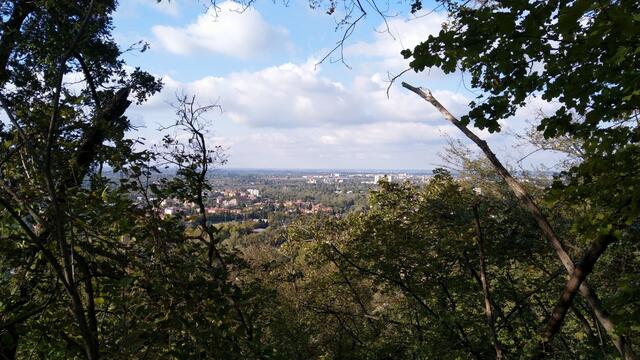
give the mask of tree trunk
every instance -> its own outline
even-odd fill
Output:
[[[498,339],[495,324],[495,318],[493,309],[489,282],[487,276],[484,251],[484,240],[480,223],[477,203],[473,208],[479,255],[480,273],[480,278],[483,292],[485,307],[485,313],[487,317],[487,322],[490,332],[492,338],[492,342],[496,353],[496,359],[500,360],[504,358],[501,344]]]
[[[545,350],[555,335],[560,329],[563,323],[565,317],[579,288],[582,283],[593,269],[594,265],[610,243],[617,239],[611,235],[605,235],[599,237],[590,247],[586,252],[580,262],[576,265],[572,275],[566,284],[562,293],[549,318],[548,322],[544,331],[541,343],[541,351]]]

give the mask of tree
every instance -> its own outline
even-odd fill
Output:
[[[160,89],[162,82],[139,70],[126,71],[120,57],[122,53],[111,37],[111,17],[116,5],[114,1],[16,1],[2,4],[1,74],[2,86],[0,97],[5,116],[0,129],[1,155],[0,211],[1,227],[0,265],[2,269],[0,309],[1,356],[12,359],[33,352],[49,358],[99,358],[161,356],[191,357],[214,353],[241,356],[250,354],[234,334],[251,328],[240,328],[227,303],[239,295],[238,287],[230,283],[228,271],[210,268],[212,255],[194,258],[193,253],[203,251],[198,243],[189,240],[185,223],[179,219],[160,219],[156,202],[161,194],[199,201],[203,220],[202,199],[209,158],[182,156],[181,161],[186,168],[203,170],[195,177],[183,168],[182,174],[191,186],[169,192],[158,187],[154,152],[134,150],[135,141],[123,138],[130,125],[124,113],[131,103],[130,96],[140,102]],[[223,258],[217,240],[209,235],[204,253],[214,253],[220,262]],[[181,125],[196,124],[185,111],[179,119]],[[103,167],[121,175],[120,180],[105,176]],[[141,202],[131,201],[131,193],[140,193]],[[82,79],[79,83],[69,82],[72,77]],[[192,134],[202,128],[188,127]],[[207,232],[211,226],[201,224]]]
[[[240,259],[225,252],[221,247],[221,239],[215,226],[208,223],[205,200],[205,192],[211,190],[208,180],[208,176],[212,167],[219,166],[226,163],[226,158],[222,147],[218,145],[210,146],[207,142],[208,129],[210,124],[204,117],[210,110],[221,109],[219,105],[198,106],[195,96],[182,95],[177,97],[177,102],[174,106],[176,111],[177,120],[173,125],[165,129],[176,128],[189,137],[186,144],[169,135],[165,135],[163,146],[169,151],[163,157],[167,163],[175,166],[177,170],[176,176],[164,184],[166,196],[175,196],[180,200],[195,204],[198,210],[196,222],[198,226],[194,232],[194,238],[203,242],[207,248],[207,262],[210,269],[219,273],[215,277],[216,283],[230,309],[233,309],[247,341],[254,341],[254,330],[249,318],[239,302],[239,297],[241,290],[232,280],[234,268],[240,265]]]
[[[468,123],[493,132],[500,130],[499,120],[509,118],[533,96],[559,102],[560,106],[555,114],[543,117],[538,128],[548,138],[568,136],[583,144],[583,161],[567,171],[558,179],[550,196],[559,201],[587,202],[591,205],[585,215],[575,222],[582,224],[582,233],[594,240],[601,232],[608,241],[619,240],[630,225],[638,221],[638,198],[637,179],[640,174],[638,166],[638,125],[637,118],[640,102],[640,92],[637,82],[632,80],[638,76],[638,3],[632,2],[552,1],[548,2],[526,1],[465,3],[454,1],[441,1],[452,17],[437,36],[431,36],[413,49],[402,51],[404,57],[412,59],[410,66],[417,72],[436,65],[448,73],[459,70],[471,73],[471,86],[483,91],[476,100],[470,103],[471,111],[460,119],[460,127],[464,132]],[[598,316],[612,338],[618,339],[612,324],[604,312]],[[630,346],[621,336],[616,344],[622,354],[633,357]],[[594,297],[591,302],[595,309],[600,306]],[[597,247],[600,242],[596,240],[592,246]]]
[[[479,179],[454,180],[445,170],[440,172],[424,187],[382,182],[379,189],[371,194],[368,210],[339,219],[328,217],[301,219],[289,226],[288,240],[279,251],[282,257],[265,263],[282,299],[276,313],[292,312],[300,315],[286,317],[289,327],[310,329],[297,339],[307,345],[295,344],[312,354],[324,354],[329,357],[368,358],[372,357],[421,358],[492,358],[501,352],[507,359],[524,357],[539,344],[536,324],[542,324],[562,282],[554,257],[539,240],[536,226],[530,220],[528,213],[517,206],[518,200],[505,188],[488,181],[497,191],[483,188],[481,196],[472,191]],[[563,358],[596,351],[599,347],[590,325],[583,323],[584,317],[570,313],[565,326],[580,337],[558,334],[562,344],[552,356]],[[487,318],[487,302],[491,311]]]
[[[498,132],[498,121],[509,116],[531,96],[558,99],[564,107],[542,121],[540,129],[549,140],[573,141],[581,155],[547,192],[534,181],[520,184],[497,159],[489,156],[502,178],[493,175],[481,160],[463,159],[462,164],[472,165],[459,180],[442,170],[424,187],[383,182],[370,196],[369,205],[343,217],[282,218],[282,227],[269,230],[269,243],[238,251],[232,245],[258,241],[210,224],[205,206],[209,170],[225,161],[220,148],[208,143],[206,113],[217,106],[199,106],[193,97],[178,97],[175,128],[185,134],[166,137],[164,151],[136,150],[137,142],[124,136],[131,127],[125,113],[132,101],[142,102],[161,88],[161,81],[138,69],[128,71],[111,36],[111,16],[117,4],[112,0],[13,0],[0,5],[0,159],[0,357],[10,359],[32,357],[56,359],[79,358],[399,358],[522,357],[550,342],[554,351],[545,355],[562,358],[611,352],[612,348],[598,340],[600,324],[591,322],[592,308],[623,355],[633,356],[626,346],[637,340],[638,256],[638,81],[638,4],[631,2],[467,2],[443,1],[452,18],[439,35],[404,53],[418,72],[432,65],[472,72],[472,84],[484,91],[485,101],[471,104],[472,111],[456,123],[469,134],[468,123]],[[517,201],[524,201],[548,236],[564,240],[566,266],[589,244],[591,249],[576,267],[555,310],[551,308],[564,284],[553,254],[539,239],[539,231]],[[574,298],[588,274],[619,327],[605,325],[596,297]],[[159,204],[170,198],[195,204],[195,216],[161,216]],[[345,37],[366,12],[360,2],[346,0]],[[158,167],[165,160],[178,167],[175,178],[165,179]],[[310,3],[336,12],[335,1]],[[330,200],[337,206],[350,206],[350,197]],[[548,322],[545,334],[535,328]],[[477,138],[487,155],[492,150]],[[306,191],[313,199],[326,195]],[[481,185],[482,197],[471,191]]]
[[[603,230],[609,226],[620,227],[637,218],[637,188],[633,179],[637,177],[638,122],[637,117],[640,104],[640,90],[635,79],[638,75],[638,4],[634,2],[549,1],[543,2],[521,0],[503,3],[489,1],[476,3],[441,1],[451,14],[451,19],[437,36],[432,36],[413,49],[403,51],[404,57],[412,59],[410,67],[418,72],[433,66],[441,67],[445,72],[462,71],[471,73],[471,86],[483,91],[477,100],[470,103],[471,111],[460,119],[462,124],[473,123],[476,127],[494,132],[500,129],[499,120],[509,118],[533,96],[560,103],[560,108],[552,115],[543,115],[538,129],[548,138],[567,135],[581,142],[584,148],[584,161],[564,174],[565,182],[555,184],[563,195],[575,201],[588,199],[613,212],[594,224],[594,228]]]
[[[18,1],[3,2],[0,8],[2,16],[0,47],[0,101],[6,117],[0,129],[2,148],[0,198],[3,221],[3,248],[9,258],[22,258],[22,262],[7,262],[4,270],[31,277],[35,284],[22,289],[31,301],[16,300],[9,305],[27,309],[40,306],[40,312],[30,311],[17,317],[3,319],[3,323],[15,326],[42,312],[46,306],[57,301],[27,293],[38,288],[37,283],[54,281],[54,288],[40,289],[54,295],[61,285],[67,307],[74,320],[73,329],[69,329],[67,341],[84,352],[87,358],[98,359],[100,347],[96,300],[99,292],[97,278],[108,275],[102,273],[102,262],[111,263],[112,250],[102,255],[100,251],[112,245],[101,241],[99,233],[105,229],[95,229],[86,215],[96,211],[95,202],[88,202],[107,185],[101,176],[102,162],[117,169],[131,157],[131,141],[123,138],[130,125],[123,115],[130,103],[129,94],[141,101],[158,90],[162,83],[138,69],[127,74],[119,57],[121,53],[111,36],[111,15],[115,8],[115,1]],[[69,79],[74,74],[81,74],[83,82],[79,90],[72,89]],[[37,263],[36,269],[46,270],[45,274],[34,274],[24,265]],[[13,335],[14,341],[19,341],[20,331]],[[21,314],[20,310],[14,308],[12,314]]]

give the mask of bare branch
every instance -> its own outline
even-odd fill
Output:
[[[79,63],[83,72],[83,74],[88,85],[97,110],[98,112],[101,108],[100,100],[97,93],[95,82],[91,73],[81,54],[77,53],[76,52],[75,57]]]
[[[390,90],[395,81],[407,72],[413,69],[411,68],[410,67],[405,69],[398,74],[393,76],[389,73],[388,72],[389,80],[389,84],[387,87],[386,92],[387,98],[389,98],[390,92]]]

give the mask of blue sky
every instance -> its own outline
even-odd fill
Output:
[[[429,105],[396,84],[386,96],[389,74],[396,74],[409,66],[399,53],[438,31],[447,16],[437,11],[416,19],[407,15],[408,4],[388,11],[398,15],[388,19],[390,34],[382,32],[383,22],[380,16],[368,15],[345,44],[345,60],[350,67],[330,61],[317,65],[342,35],[341,29],[335,31],[336,17],[310,8],[306,1],[293,1],[287,6],[269,1],[258,1],[254,7],[242,13],[237,12],[239,5],[230,1],[220,2],[217,17],[206,1],[188,0],[163,1],[158,5],[155,0],[129,0],[121,2],[114,19],[116,41],[124,48],[142,39],[152,46],[144,53],[130,52],[123,56],[129,66],[138,66],[164,79],[165,89],[147,103],[131,109],[129,115],[140,128],[132,137],[144,137],[148,143],[157,142],[161,137],[158,127],[172,122],[173,113],[169,104],[176,93],[195,94],[202,104],[219,103],[224,112],[210,114],[210,140],[226,147],[230,166],[234,168],[329,168],[430,169],[442,162],[437,154],[443,150],[447,135],[457,139],[460,135]],[[435,69],[421,74],[407,74],[402,79],[431,89],[436,97],[458,116],[465,113],[467,103],[476,96],[464,87],[464,76],[459,73],[446,75]],[[507,136],[482,133],[506,160],[515,163],[528,149],[513,148],[514,141]],[[550,109],[554,106],[532,98],[532,104],[505,125],[516,131],[524,129],[527,121],[534,122],[536,109]],[[528,166],[549,160],[547,155],[528,158]],[[425,10],[431,10],[429,3],[425,3]]]

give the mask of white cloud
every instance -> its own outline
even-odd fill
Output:
[[[369,77],[358,76],[349,84],[334,81],[322,75],[315,67],[316,60],[311,59],[303,64],[286,64],[267,68],[254,72],[244,72],[232,73],[224,77],[207,77],[188,83],[181,83],[168,76],[164,76],[165,88],[163,92],[150,100],[145,106],[149,107],[162,106],[177,92],[196,94],[202,102],[219,102],[224,110],[223,116],[235,123],[252,127],[296,128],[301,127],[333,127],[337,125],[347,125],[386,122],[409,122],[442,121],[439,113],[412,93],[405,91],[394,91],[388,99],[386,89],[387,85],[382,74],[377,73]],[[468,99],[461,95],[450,91],[437,91],[433,94],[455,114],[461,114],[465,111]]]
[[[401,50],[414,47],[423,41],[427,39],[429,35],[436,35],[440,30],[447,18],[443,13],[434,12],[422,17],[411,19],[406,19],[398,18],[392,19],[387,22],[388,26],[384,24],[379,27],[372,42],[359,42],[349,46],[346,50],[347,55],[360,55],[382,57],[398,57]]]
[[[442,124],[406,123],[385,122],[381,123],[367,124],[353,126],[349,126],[338,129],[330,130],[318,131],[317,135],[311,140],[316,143],[324,145],[361,145],[365,146],[376,145],[388,145],[427,144],[440,141],[444,133],[454,130],[452,126],[448,126],[443,122]]]
[[[349,46],[345,50],[345,55],[347,59],[355,57],[362,57],[366,58],[368,62],[374,61],[374,66],[380,68],[387,70],[400,70],[407,67],[409,61],[404,59],[399,53],[405,49],[412,49],[421,42],[427,39],[429,35],[436,35],[440,30],[442,25],[447,19],[446,15],[438,12],[433,12],[421,17],[411,19],[395,18],[390,20],[385,24],[380,25],[376,32],[372,41],[363,41],[357,42]]]
[[[358,59],[357,73],[349,80],[336,80],[325,75],[316,67],[317,59],[310,59],[304,63],[288,63],[253,71],[239,71],[220,76],[210,76],[189,82],[181,82],[170,76],[164,76],[165,90],[142,107],[149,126],[171,120],[172,114],[167,105],[175,93],[196,94],[202,104],[217,102],[223,107],[224,113],[216,118],[216,142],[228,148],[231,167],[428,168],[439,162],[437,154],[442,148],[445,134],[458,138],[463,137],[434,108],[412,93],[400,87],[399,79],[387,98],[388,75],[385,70],[396,71],[406,68],[409,63],[399,55],[400,50],[413,47],[430,35],[438,32],[446,18],[443,14],[434,13],[416,20],[393,19],[388,23],[393,34],[377,33],[370,42],[357,42],[346,49],[347,59]],[[184,28],[153,28],[156,35],[168,30],[174,42],[164,45],[171,51],[184,54],[202,50],[208,50],[238,57],[248,57],[243,42],[260,41],[243,34],[234,34],[233,29],[247,28],[242,22],[248,14],[226,13],[216,20],[209,14],[201,15],[196,22]],[[417,75],[408,73],[402,78],[412,83],[430,86],[435,97],[456,116],[465,115],[470,98],[461,83],[461,73],[446,75],[436,69]],[[493,134],[473,129],[479,136],[490,141],[502,156],[515,153],[509,141]],[[272,29],[256,12],[250,22],[255,29],[265,25],[268,30],[251,30],[251,33],[265,33]],[[221,35],[239,38],[234,40],[225,39],[220,43],[210,42]],[[238,19],[223,24],[227,15]],[[517,121],[510,119],[504,123],[515,125]],[[544,104],[536,103],[531,105],[545,107]],[[284,41],[289,41],[283,29]],[[218,26],[227,30],[213,29]]]
[[[399,17],[391,19],[386,23],[380,24],[370,40],[357,42],[348,46],[345,50],[345,56],[348,62],[353,62],[358,71],[365,74],[378,73],[384,72],[384,76],[378,76],[377,83],[384,82],[386,87],[388,79],[408,69],[411,59],[404,59],[400,52],[405,49],[412,49],[417,45],[424,41],[431,35],[437,35],[448,18],[446,14],[441,12],[431,12],[419,17],[407,19]],[[473,97],[477,95],[467,90],[468,80],[462,72],[458,71],[446,74],[436,66],[419,73],[411,71],[404,73],[396,82],[407,81],[415,85],[422,85],[434,89],[447,89],[457,93],[461,92],[468,96]],[[399,92],[406,92],[402,88]]]
[[[180,82],[168,76],[164,76],[165,90],[133,112],[142,116],[148,127],[140,134],[151,140],[160,137],[154,131],[159,124],[167,125],[173,117],[173,112],[168,106],[175,93],[196,94],[202,104],[217,102],[223,107],[223,114],[213,116],[215,143],[227,147],[231,167],[368,168],[428,168],[441,162],[437,155],[443,148],[445,134],[467,142],[457,129],[453,128],[433,107],[414,94],[398,86],[387,99],[385,77],[379,73],[368,76],[356,76],[349,84],[331,80],[315,69],[315,59],[302,64],[289,63],[252,72],[240,72],[221,77],[207,77],[191,82]],[[501,158],[512,164],[522,156],[522,151],[513,147],[513,139],[502,133],[497,135],[473,129],[480,136],[488,141]],[[455,116],[466,114],[468,99],[457,92],[434,88],[432,92]],[[522,130],[522,119],[530,119],[535,116],[535,109],[553,110],[554,105],[533,97],[528,107],[519,111],[516,117],[505,121],[505,125]]]
[[[227,1],[218,5],[218,10],[211,6],[207,12],[199,16],[195,22],[184,27],[160,26],[153,26],[152,31],[160,45],[169,52],[181,55],[187,55],[203,51],[221,54],[245,60],[255,56],[263,55],[277,49],[291,49],[292,47],[286,28],[272,25],[266,22],[259,12],[253,8],[248,8],[242,12],[242,5],[231,1]]]
[[[147,125],[139,134],[152,141],[160,136],[154,130],[160,125],[168,125],[173,117],[173,112],[168,105],[175,93],[196,94],[200,103],[205,104],[216,102],[223,106],[223,114],[214,116],[215,143],[228,148],[229,166],[236,167],[414,168],[428,168],[437,158],[437,153],[442,145],[444,132],[455,136],[456,132],[434,108],[412,93],[398,87],[387,99],[385,75],[378,73],[368,76],[356,76],[351,82],[339,82],[322,75],[315,67],[316,59],[310,59],[304,64],[287,63],[253,72],[239,72],[220,77],[207,77],[191,82],[180,82],[169,76],[164,77],[165,89],[133,112],[142,115]],[[457,115],[464,113],[469,99],[449,90],[433,90],[434,95]]]
[[[428,168],[437,158],[436,151],[431,150],[442,146],[443,140],[442,132],[448,130],[448,126],[439,126],[420,123],[375,123],[344,126],[335,129],[321,128],[265,129],[235,136],[217,139],[228,151],[230,167],[287,167],[310,168]]]

